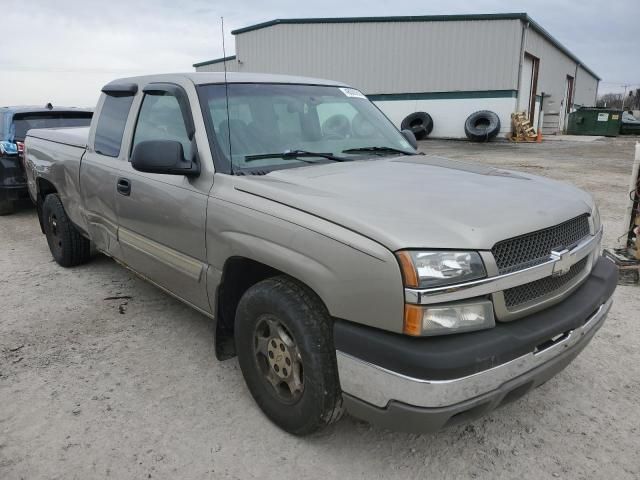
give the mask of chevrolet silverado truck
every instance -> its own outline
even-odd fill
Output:
[[[64,107],[54,107],[50,103],[43,107],[26,106],[0,107],[0,215],[7,215],[14,211],[15,203],[20,200],[29,198],[23,162],[23,151],[26,134],[30,128],[52,128],[72,126],[89,126],[93,111],[84,109]]]
[[[304,436],[337,420],[343,411],[394,430],[431,431],[478,416],[517,398],[554,376],[575,358],[602,325],[611,305],[617,278],[615,266],[601,257],[602,225],[592,196],[572,186],[530,175],[418,153],[412,132],[400,132],[359,90],[337,82],[296,77],[256,74],[192,73],[120,79],[104,86],[90,129],[30,130],[25,143],[29,189],[53,258],[65,268],[89,261],[93,247],[215,321],[216,355],[222,359],[237,356],[250,393],[269,419],[288,432]]]

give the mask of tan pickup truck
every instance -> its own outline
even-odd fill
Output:
[[[54,259],[65,268],[88,261],[93,247],[216,321],[216,351],[221,359],[236,355],[251,394],[268,417],[283,429],[302,436],[337,420],[344,409],[357,416],[397,430],[430,431],[479,415],[526,393],[567,366],[595,335],[610,307],[617,276],[614,266],[600,256],[602,229],[596,205],[588,193],[548,179],[418,153],[412,132],[400,132],[361,92],[346,85],[317,79],[251,74],[216,74],[194,73],[118,79],[104,87],[90,128],[30,130],[25,144],[28,186]]]

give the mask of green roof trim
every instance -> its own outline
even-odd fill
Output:
[[[434,21],[457,21],[490,20],[526,20],[528,17],[526,13],[500,13],[498,14],[473,14],[467,15],[463,14],[453,15],[435,15],[413,16],[390,16],[368,17],[344,17],[310,18],[277,19],[234,30],[231,33],[235,35],[280,24],[305,24],[328,23],[366,23],[389,22],[411,22]]]
[[[525,23],[529,23],[532,28],[579,65],[587,72],[599,81],[600,77],[590,69],[547,31],[525,13],[499,13],[495,14],[469,14],[447,15],[401,16],[359,17],[309,18],[277,19],[234,30],[230,33],[235,35],[283,24],[308,24],[331,23],[365,23],[388,22],[420,22],[443,21],[471,21],[494,20],[519,20]]]
[[[517,90],[487,90],[485,91],[457,91],[435,92],[402,93],[382,94],[374,94],[366,95],[369,100],[374,101],[420,100],[432,100],[455,99],[501,98],[517,98]]]
[[[201,62],[193,64],[193,67],[198,67],[210,65],[224,62],[225,61],[235,60],[237,56],[233,55],[231,56],[223,57],[211,60]]]

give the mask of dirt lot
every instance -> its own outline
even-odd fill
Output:
[[[435,435],[412,435],[381,430],[348,417],[321,435],[301,440],[276,429],[258,410],[245,387],[236,360],[219,363],[214,358],[211,321],[140,280],[106,258],[98,256],[90,264],[67,271],[52,261],[33,209],[26,206],[16,214],[0,220],[0,480],[22,479],[159,478],[181,479],[314,478],[511,478],[630,479],[640,477],[640,287],[618,287],[610,317],[587,350],[564,372],[528,396],[470,424],[449,429]],[[587,143],[549,141],[542,145],[489,144],[476,146],[465,142],[427,141],[420,146],[428,152],[531,172],[574,183],[594,193],[599,203],[609,246],[619,233],[633,154],[632,139],[610,139]]]

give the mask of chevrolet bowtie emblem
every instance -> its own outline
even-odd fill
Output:
[[[555,261],[553,267],[552,276],[560,276],[564,275],[568,273],[573,264],[571,260],[571,255],[569,249],[565,249],[560,251],[552,250],[550,258]]]

